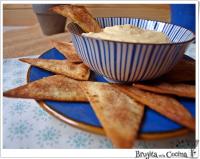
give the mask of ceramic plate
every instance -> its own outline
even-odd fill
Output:
[[[45,110],[61,120],[68,123],[72,125],[88,131],[100,134],[104,134],[104,132],[99,121],[96,116],[89,103],[75,102],[59,102],[46,100],[38,102]],[[141,125],[139,137],[145,139],[157,139],[176,136],[179,135],[184,134],[190,130],[184,128],[180,125],[167,118],[152,110],[146,107],[144,117]],[[36,67],[30,67],[27,77],[28,82],[34,81],[48,76],[55,75],[52,73]],[[42,54],[39,58],[48,59],[53,59],[62,60],[66,58],[54,48]],[[183,98],[177,98],[185,107],[186,109],[190,111],[193,116],[195,116],[195,100]],[[102,76],[92,72],[91,75],[90,80],[94,81],[103,82],[107,82]]]

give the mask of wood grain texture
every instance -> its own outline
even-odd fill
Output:
[[[34,55],[39,55],[45,51],[46,51],[53,47],[52,46],[50,42],[52,40],[59,40],[69,42],[70,40],[70,36],[68,32],[57,34],[51,36],[47,36],[43,35],[40,29],[39,24],[35,25],[26,29],[17,30],[3,33],[3,57],[6,58],[12,58],[21,56]]]
[[[93,16],[98,17],[106,17],[110,16],[117,17],[132,17],[148,19],[163,21],[168,22],[170,21],[170,6],[167,4],[105,4],[89,4],[85,5],[92,14]],[[4,4],[3,8],[4,8],[3,14],[4,18],[4,25],[32,25],[37,23],[37,19],[35,16],[34,11],[33,13],[31,4]]]
[[[3,7],[3,9],[32,9],[32,5],[30,4],[4,4]]]
[[[165,4],[164,5],[160,4],[145,4],[147,5],[141,4],[135,4],[115,5],[111,4],[113,5],[91,5],[86,5],[86,6],[93,16],[98,17],[100,16],[105,17],[129,17],[140,18],[156,20],[167,22],[170,22],[170,6]]]
[[[32,9],[11,9],[7,10],[7,9],[5,10],[4,8],[3,13],[3,25],[8,25],[21,26],[25,26],[29,25],[27,26],[33,25],[37,23],[37,19]]]

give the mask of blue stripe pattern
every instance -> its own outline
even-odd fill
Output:
[[[91,69],[97,73],[106,77],[112,80],[124,82],[130,82],[146,80],[155,78],[160,76],[171,70],[176,63],[183,57],[184,53],[188,46],[190,42],[194,41],[194,34],[190,31],[182,27],[175,25],[167,23],[141,19],[131,18],[118,18],[114,17],[112,18],[96,18],[102,28],[109,26],[129,24],[140,28],[145,29],[163,32],[164,34],[168,36],[172,43],[164,44],[152,44],[132,43],[111,41],[92,38],[80,36],[83,31],[75,24],[71,22],[68,26],[68,30],[72,33],[72,41],[78,54],[79,54],[81,58]]]

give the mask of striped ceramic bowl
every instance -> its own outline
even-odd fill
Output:
[[[87,64],[90,68],[92,70],[102,75],[108,79],[120,82],[130,82],[146,80],[155,78],[160,76],[171,70],[174,66],[183,56],[186,49],[190,43],[195,39],[194,34],[190,31],[182,27],[175,25],[167,23],[149,20],[140,19],[132,18],[107,18],[96,18],[102,28],[109,26],[129,24],[144,29],[153,30],[162,32],[168,36],[171,42],[171,43],[150,44],[140,43],[136,43],[120,42],[108,40],[104,40],[82,36],[81,37],[82,30],[74,23],[68,24],[68,29],[72,35],[72,41],[74,45],[77,52],[85,64]]]

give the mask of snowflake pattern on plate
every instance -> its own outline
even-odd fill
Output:
[[[26,83],[23,82],[25,82],[24,78],[21,77],[12,81],[12,84],[18,86]]]
[[[91,148],[92,142],[94,141],[91,134],[87,133],[79,132],[75,132],[71,137],[70,135],[66,142],[70,145],[71,148],[79,149],[82,148]]]
[[[61,136],[61,132],[53,127],[52,126],[49,126],[45,127],[45,128],[38,131],[36,135],[37,143],[41,148],[43,148],[49,146],[47,147],[52,147],[57,144],[59,144],[59,139]]]
[[[46,121],[51,119],[51,117],[48,113],[38,106],[39,107],[35,107],[33,110],[34,116],[33,114],[33,119],[37,120],[35,121],[43,120],[41,121]]]
[[[11,79],[11,76],[7,74],[3,74],[3,91],[5,91],[12,88],[12,85],[10,80],[7,79]]]
[[[11,123],[11,124],[8,129],[8,133],[9,133],[7,137],[12,141],[15,140],[21,140],[25,139],[29,137],[31,131],[33,131],[33,125],[27,121],[24,120],[20,120],[14,123]]]
[[[156,147],[156,144],[151,142],[145,141],[144,141],[140,140],[142,141],[136,142],[135,146],[139,149],[144,149],[153,148],[151,149],[155,148],[159,148],[160,147]]]
[[[28,146],[20,146],[19,149],[30,149],[30,147]]]
[[[15,75],[19,75],[17,76],[21,77],[25,75],[27,74],[25,73],[24,73],[22,68],[18,68],[20,69],[16,69],[13,73]]]
[[[111,141],[105,137],[102,138],[98,140],[99,144],[99,148],[101,148],[108,149],[113,148]]]
[[[190,149],[195,148],[198,143],[199,142],[194,139],[196,138],[191,139],[193,138],[180,138],[176,140],[172,140],[170,143],[171,147],[173,148],[180,149],[184,149],[189,148]]]
[[[30,108],[30,103],[26,102],[23,102],[19,101],[17,102],[15,103],[17,104],[10,106],[11,111],[10,109],[9,113],[12,115],[22,115],[23,113],[27,113],[28,111],[29,106]]]
[[[7,124],[7,118],[4,118],[3,121],[3,125]]]
[[[4,59],[3,61],[3,65],[7,65],[8,64],[10,60]]]
[[[5,85],[9,78],[9,76],[3,76],[3,84]]]
[[[68,128],[70,126],[68,124],[62,121],[59,123],[59,127],[60,126],[63,128]]]

